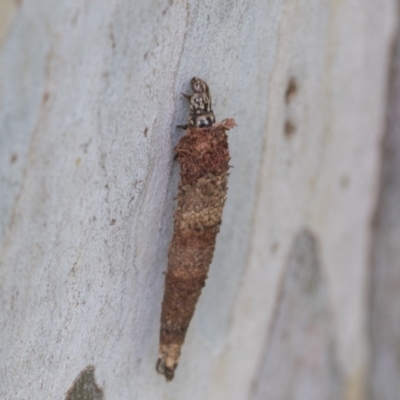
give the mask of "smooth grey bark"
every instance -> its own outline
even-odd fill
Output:
[[[400,27],[398,26],[393,48],[390,72],[388,79],[388,98],[386,130],[382,145],[382,168],[380,180],[380,193],[374,223],[372,248],[371,253],[371,294],[370,305],[371,365],[369,379],[370,399],[385,400],[394,399],[400,397],[400,230]]]
[[[324,399],[339,391],[345,399],[365,399],[370,351],[368,287],[372,233],[370,228],[379,189],[380,141],[384,131],[387,83],[392,41],[397,26],[396,0],[227,1],[158,0],[142,1],[11,1],[0,2],[6,21],[0,32],[0,397],[4,399],[87,397],[111,399],[253,399],[272,388],[266,383],[271,371],[285,383],[285,373],[293,378],[299,398]],[[188,92],[190,77],[199,76],[209,83],[217,120],[234,116],[239,126],[229,133],[232,167],[222,226],[208,280],[189,330],[174,381],[168,384],[155,372],[164,279],[178,176],[173,148],[182,132],[174,127],[187,119],[188,107],[180,92]],[[308,379],[316,353],[295,346],[310,345],[315,333],[318,365],[329,368]],[[270,399],[281,399],[286,390],[277,382]],[[297,374],[292,367],[301,357],[307,373]],[[315,273],[317,285],[308,293],[304,283]]]

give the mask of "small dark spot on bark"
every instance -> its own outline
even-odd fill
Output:
[[[22,0],[15,0],[15,4],[17,7],[21,7],[22,3]]]
[[[66,395],[65,400],[104,400],[104,395],[103,391],[97,384],[95,380],[94,371],[95,370],[93,366],[89,365],[83,370],[80,373],[73,383],[71,387],[68,391]]]
[[[147,137],[148,129],[148,127],[146,127],[144,131],[144,137]]]
[[[14,153],[10,158],[10,163],[13,164],[18,160],[18,155]]]
[[[84,142],[81,146],[80,144],[80,147],[83,148],[84,153],[86,154],[88,150],[88,147],[91,143],[91,138],[90,140],[85,143]]]
[[[46,91],[43,95],[43,100],[42,98],[43,103],[46,103],[48,100],[50,96],[48,92]]]
[[[285,100],[287,104],[291,102],[294,98],[296,95],[298,91],[298,86],[296,81],[294,77],[291,77],[289,80],[286,91],[285,96]]]
[[[279,242],[277,242],[275,241],[271,246],[270,250],[271,250],[272,253],[275,253],[279,248]]]
[[[110,24],[109,31],[109,35],[111,42],[113,50],[114,49],[116,48],[116,42],[112,27]]]
[[[343,175],[340,179],[340,186],[344,189],[348,187],[350,182],[350,178],[346,175]]]
[[[106,153],[102,153],[100,157],[100,159],[99,163],[101,168],[106,172],[106,168],[105,166],[107,155]]]
[[[284,133],[287,138],[291,138],[294,134],[296,131],[296,125],[290,120],[286,120],[284,128]]]
[[[107,190],[109,188],[108,184],[106,184],[105,187]]]
[[[110,225],[114,225],[116,223],[116,219],[112,219],[110,222]]]
[[[70,275],[75,275],[76,271],[76,267],[77,263],[75,262],[72,267],[70,271]]]
[[[146,60],[148,56],[148,52],[147,50],[143,57],[144,59],[145,60]]]
[[[173,0],[169,0],[168,3],[167,7],[162,11],[162,15],[164,16],[167,12],[169,8],[173,5]]]
[[[76,12],[72,19],[72,25],[75,26],[77,22],[79,16],[79,12]]]

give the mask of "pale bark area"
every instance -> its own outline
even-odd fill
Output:
[[[375,254],[373,270],[377,272],[386,241],[399,242],[398,219],[390,238],[370,228],[380,190],[381,140],[385,130],[388,74],[397,22],[397,0],[225,1],[160,0],[138,1],[0,1],[0,9],[8,18],[0,32],[0,395],[1,399],[76,398],[82,381],[90,380],[94,399],[280,399],[364,399],[371,375],[377,392],[385,382],[372,367],[368,376],[369,357],[377,361],[381,335],[369,333],[371,309],[381,318],[379,307],[390,299],[369,301],[371,252]],[[161,305],[178,174],[173,148],[182,132],[174,127],[187,119],[187,104],[179,93],[189,91],[189,79],[196,75],[209,82],[217,121],[233,116],[239,125],[229,133],[232,161],[227,202],[210,273],[186,339],[174,380],[168,384],[156,371]],[[378,210],[385,215],[386,203],[379,201]],[[396,255],[385,261],[394,270]],[[400,151],[397,137],[392,146]]]

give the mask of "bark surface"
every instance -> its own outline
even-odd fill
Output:
[[[96,395],[107,399],[164,400],[264,400],[266,391],[276,390],[269,400],[294,399],[320,400],[333,399],[365,400],[367,388],[378,400],[394,399],[399,392],[399,249],[400,159],[398,88],[393,75],[390,126],[386,117],[389,66],[393,59],[392,46],[399,24],[397,0],[223,1],[166,0],[130,1],[1,0],[0,9],[0,399],[58,399],[81,395],[81,382],[89,382]],[[239,126],[229,132],[230,169],[229,191],[207,281],[190,324],[172,383],[155,371],[160,339],[160,318],[169,248],[173,233],[179,170],[173,159],[174,147],[183,133],[174,126],[187,121],[190,105],[181,93],[189,93],[192,76],[203,78],[212,90],[214,114],[235,117]],[[386,127],[386,149],[382,156],[380,144]],[[207,115],[195,115],[193,121],[207,123]],[[308,291],[308,277],[317,284]],[[376,224],[371,230],[371,219],[376,215]]]

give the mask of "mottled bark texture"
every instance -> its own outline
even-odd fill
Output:
[[[335,400],[344,399],[343,390],[343,375],[338,362],[336,350],[337,345],[333,327],[334,323],[329,306],[328,284],[320,256],[320,242],[318,236],[307,228],[303,228],[294,238],[289,253],[281,287],[277,296],[275,310],[265,344],[265,349],[262,355],[251,395],[248,399],[255,400],[300,400]]]
[[[181,178],[178,190],[178,203],[174,218],[174,231],[169,251],[164,297],[162,307],[159,357],[156,370],[165,376],[167,380],[173,379],[175,369],[177,365],[182,345],[197,302],[206,279],[214,251],[216,238],[221,222],[222,213],[227,191],[227,180],[230,158],[226,131],[236,125],[233,119],[227,119],[208,128],[188,128],[176,147],[177,157],[181,167]]]

